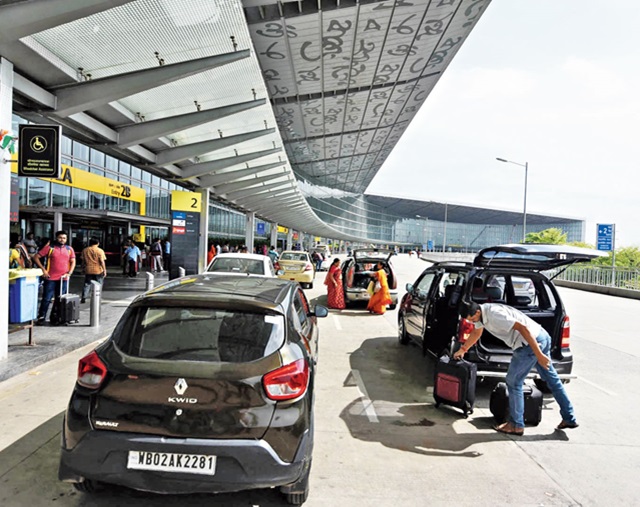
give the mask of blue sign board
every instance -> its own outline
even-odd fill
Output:
[[[257,222],[257,234],[264,235],[265,233],[265,223],[263,222]]]
[[[434,244],[433,240],[428,240],[427,247],[428,251],[433,251],[434,249]]]
[[[614,224],[597,224],[597,249],[601,251],[612,251],[613,249]]]

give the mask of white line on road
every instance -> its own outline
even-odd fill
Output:
[[[586,379],[581,375],[579,375],[576,379],[582,381],[599,390],[611,396],[618,396],[618,394],[605,389],[593,382]]]
[[[337,315],[333,315],[332,317],[333,317],[334,324],[336,328],[338,331],[342,331],[342,327],[339,320]]]
[[[358,370],[353,369],[352,374],[355,379],[362,398],[363,406],[363,410],[366,414],[370,422],[378,423],[379,421],[372,402],[369,397],[365,387],[361,376]]]

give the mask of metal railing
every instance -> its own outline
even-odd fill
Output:
[[[607,286],[640,291],[640,269],[636,268],[614,268],[606,266],[576,265],[570,267],[554,279],[594,285]],[[553,272],[549,274],[553,277]]]

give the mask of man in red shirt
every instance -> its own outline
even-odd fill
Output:
[[[66,231],[58,231],[55,235],[55,241],[50,245],[46,246],[34,255],[34,261],[43,272],[44,283],[43,286],[43,294],[38,314],[37,324],[42,324],[44,323],[51,299],[55,296],[55,304],[58,303],[61,292],[66,293],[68,285],[68,279],[75,269],[76,261],[75,253],[72,247],[67,245],[67,235]]]

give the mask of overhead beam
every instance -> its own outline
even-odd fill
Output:
[[[282,161],[273,163],[237,170],[231,170],[218,173],[200,178],[201,187],[208,187],[218,185],[224,183],[235,181],[235,180],[256,174],[284,165],[287,162]]]
[[[295,203],[301,203],[298,199],[294,197],[283,199],[284,200],[279,200],[275,203],[258,205],[250,205],[246,207],[257,213],[264,212],[271,210],[276,210],[281,209],[286,206],[291,206]]]
[[[262,202],[267,198],[273,198],[277,197],[279,198],[287,196],[287,194],[291,194],[293,196],[300,196],[296,189],[292,187],[288,187],[273,191],[269,190],[249,196],[241,198],[234,197],[234,201],[242,204],[243,205],[252,205],[257,203]]]
[[[242,143],[257,138],[276,132],[274,127],[255,131],[194,143],[163,150],[157,153],[156,165],[161,166],[186,160],[193,157],[205,154]]]
[[[263,192],[269,189],[273,189],[284,186],[288,186],[289,188],[293,188],[291,179],[283,181],[258,187],[248,188],[234,192],[229,192],[227,199],[231,200],[236,199],[240,199],[251,195],[255,195]]]
[[[216,194],[222,194],[226,195],[234,191],[258,185],[258,184],[280,178],[285,177],[289,178],[289,172],[285,169],[273,174],[257,177],[220,185],[214,187]]]
[[[163,136],[167,135],[210,122],[266,104],[266,99],[259,99],[251,101],[195,112],[132,124],[122,127],[117,130],[118,134],[118,145],[122,147],[126,147],[151,141]]]
[[[33,0],[26,2],[22,2],[6,5],[0,7],[0,42],[11,42],[16,41],[23,37],[33,34],[61,25],[122,5],[129,3],[134,0],[84,0],[80,2],[74,2],[67,0]]]
[[[28,79],[16,73],[13,74],[14,91],[17,92],[35,102],[45,107],[53,109],[56,105],[56,96]],[[0,7],[0,17],[2,14],[2,10]]]
[[[184,168],[182,176],[183,179],[187,179],[198,176],[202,176],[218,170],[230,167],[269,155],[283,151],[281,147],[240,155],[196,164]]]
[[[129,96],[233,62],[246,58],[250,55],[249,49],[234,52],[149,68],[83,82],[56,88],[57,104],[56,115],[64,116],[89,110],[116,100]]]

